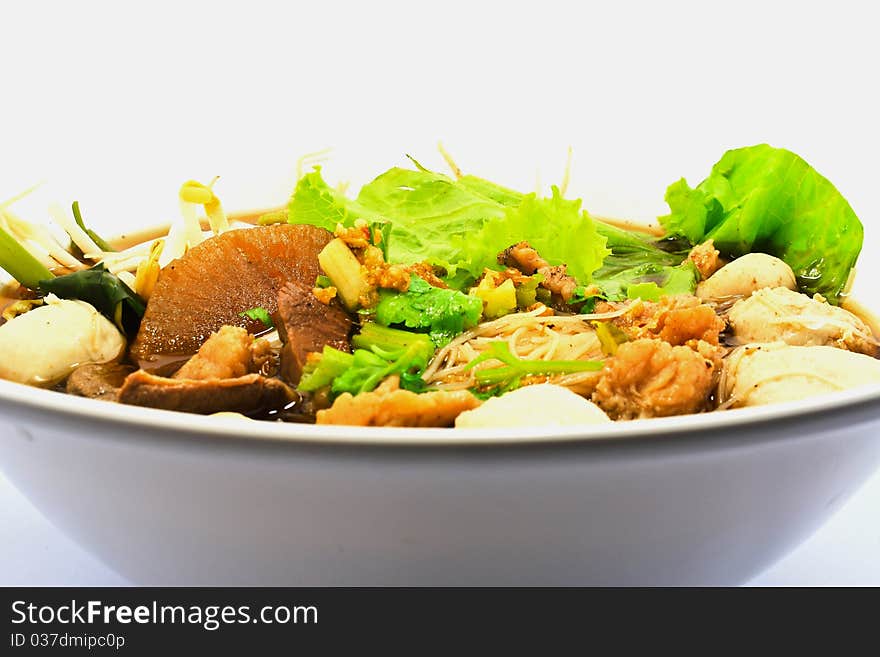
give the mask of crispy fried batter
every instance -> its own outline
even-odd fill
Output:
[[[399,377],[390,377],[374,391],[360,394],[355,397],[345,392],[337,398],[330,409],[317,411],[317,424],[333,424],[367,426],[446,427],[452,425],[460,413],[477,407],[482,403],[468,391],[436,391],[419,394],[399,389]]]
[[[613,324],[625,332],[631,340],[646,338],[659,338],[673,345],[685,345],[691,340],[702,340],[714,345],[719,344],[719,333],[725,329],[725,322],[717,316],[714,310],[696,297],[690,295],[662,296],[658,302],[642,302],[634,304],[629,312],[611,320]],[[621,304],[611,302],[597,304],[596,312],[609,312],[620,308]]]
[[[370,228],[366,221],[362,219],[358,219],[352,227],[343,227],[341,224],[337,226],[334,232],[335,237],[340,239],[353,249],[365,248],[370,245]]]
[[[257,371],[266,359],[264,346],[255,345],[254,337],[241,327],[227,326],[222,327],[208,338],[195,355],[174,374],[174,378],[196,380],[236,378]],[[255,363],[255,346],[260,358],[261,363]],[[256,341],[261,344],[266,341]]]
[[[337,295],[338,291],[336,287],[332,286],[330,286],[323,288],[313,288],[313,295],[322,303],[328,306]]]
[[[708,278],[725,264],[719,257],[719,251],[714,248],[714,240],[710,239],[696,246],[691,250],[687,259],[692,261],[700,274],[702,281]]]
[[[373,289],[379,288],[392,289],[404,292],[409,289],[411,274],[416,274],[431,285],[436,287],[447,288],[447,284],[438,277],[432,265],[426,262],[407,265],[387,263],[380,249],[369,244],[362,252],[356,254],[362,264],[366,280]],[[365,308],[374,304],[362,304]]]
[[[615,356],[607,361],[600,381],[591,399],[614,419],[630,419],[695,413],[705,409],[714,390],[721,361],[720,349],[704,342],[698,342],[695,349],[684,346],[673,346],[659,339],[641,339],[621,344]]]

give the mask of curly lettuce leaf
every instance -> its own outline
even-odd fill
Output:
[[[517,206],[521,202],[524,195],[519,192],[502,186],[484,179],[471,175],[465,175],[457,180],[457,184],[473,192],[492,200],[501,205],[506,206]]]
[[[391,221],[392,226],[388,247],[388,257],[391,262],[408,263],[427,261],[444,268],[453,282],[460,278],[459,269],[463,264],[461,254],[453,242],[456,237],[466,235],[480,228],[487,220],[503,216],[505,210],[498,203],[462,185],[446,176],[425,170],[412,170],[395,167],[384,173],[362,188],[357,198],[358,204]]]
[[[586,286],[592,277],[608,278],[624,270],[643,265],[674,268],[687,255],[668,253],[643,236],[591,220],[578,201],[563,200],[557,189],[549,199],[523,194],[475,176],[464,176],[457,180],[428,170],[416,163],[417,169],[392,168],[362,188],[356,200],[348,199],[325,183],[318,168],[299,181],[290,203],[290,222],[311,223],[333,230],[338,223],[349,226],[359,217],[374,222],[385,222],[386,238],[383,243],[388,261],[398,263],[429,262],[447,270],[446,282],[453,288],[462,289],[482,274],[484,268],[498,268],[497,254],[513,244],[527,239],[550,264],[567,264],[569,273]]]
[[[610,252],[606,247],[606,239],[599,234],[593,221],[586,212],[581,211],[581,200],[564,200],[558,188],[553,186],[551,198],[539,198],[534,194],[525,195],[518,206],[505,208],[504,216],[486,222],[480,230],[472,234],[454,239],[464,257],[462,265],[475,277],[481,274],[484,268],[497,267],[497,255],[509,246],[525,240],[552,265],[567,264],[569,274],[582,283],[591,282],[593,272],[600,268],[604,259]]]
[[[402,293],[385,290],[380,291],[380,299],[376,309],[376,322],[384,326],[402,325],[408,328],[427,330],[428,334],[435,345],[440,346],[447,343],[451,338],[476,325],[479,321],[483,308],[483,301],[477,297],[467,295],[455,290],[433,287],[417,275],[411,275],[409,290]]]
[[[671,214],[658,218],[669,234],[686,237],[692,244],[713,238],[716,248],[728,255],[737,256],[756,251],[768,253],[782,259],[794,270],[800,290],[808,294],[820,293],[833,303],[838,303],[862,247],[863,227],[849,204],[835,187],[800,157],[789,151],[763,144],[729,151],[713,167],[709,176],[693,190],[684,179],[670,185],[665,196]]]
[[[313,170],[300,178],[288,204],[288,222],[294,224],[310,224],[334,231],[339,224],[350,228],[358,218],[371,219],[372,215],[369,210],[360,206],[354,201],[329,186],[322,178],[320,166],[315,166]]]

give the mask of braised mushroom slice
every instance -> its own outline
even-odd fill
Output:
[[[116,402],[119,390],[122,386],[126,377],[135,370],[132,366],[114,362],[108,363],[90,363],[79,366],[71,373],[66,383],[66,393],[78,396]]]
[[[140,370],[128,376],[119,392],[118,402],[161,409],[203,414],[222,412],[235,412],[247,415],[258,415],[285,409],[302,401],[301,396],[279,380],[252,374],[230,379],[210,379],[206,380],[176,379],[156,376]]]

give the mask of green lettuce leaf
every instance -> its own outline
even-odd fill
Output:
[[[837,303],[862,247],[863,227],[849,204],[832,184],[801,158],[790,151],[763,144],[729,151],[714,166],[708,178],[692,190],[683,179],[669,186],[666,197],[671,213],[659,219],[669,234],[682,236],[695,244],[711,238],[720,252],[734,257],[757,251],[768,253],[782,259],[794,270],[800,290],[808,294],[820,293],[833,303]]]
[[[401,388],[415,392],[423,392],[426,386],[420,375],[425,368],[432,350],[427,352],[417,344],[389,350],[374,347],[367,349],[355,349],[353,353],[346,353],[326,345],[319,360],[309,362],[297,388],[308,393],[329,386],[332,399],[345,392],[355,395],[373,390],[386,378],[394,374],[399,375]]]
[[[556,188],[550,198],[540,198],[533,194],[526,195],[474,176],[464,176],[458,180],[427,170],[416,163],[417,169],[392,168],[363,187],[356,200],[349,199],[326,184],[318,167],[299,181],[289,204],[289,218],[292,223],[311,223],[333,230],[339,222],[348,227],[359,217],[374,223],[384,222],[386,238],[383,243],[388,261],[402,263],[428,261],[445,269],[447,284],[461,290],[482,274],[484,268],[499,268],[496,258],[499,252],[520,241],[528,240],[550,264],[567,264],[569,273],[585,285],[592,279],[608,279],[624,271],[644,266],[676,268],[686,256],[687,250],[670,253],[643,235],[591,220],[578,201],[564,200]],[[619,278],[608,286],[617,292],[607,298],[626,298],[626,288]],[[630,278],[637,279],[645,275],[642,270],[635,270]]]
[[[408,291],[402,293],[386,290],[380,291],[380,299],[376,309],[376,322],[384,326],[400,325],[413,329],[425,329],[436,346],[441,346],[447,343],[451,338],[476,325],[482,313],[484,303],[477,297],[467,295],[455,290],[439,288],[432,286],[413,273]]]
[[[480,228],[487,220],[504,216],[504,208],[494,201],[441,174],[423,170],[412,170],[395,167],[384,173],[362,188],[357,198],[358,204],[391,221],[392,227],[388,247],[388,257],[391,262],[408,263],[427,261],[444,268],[454,285],[458,288],[464,281],[458,270],[464,263],[460,252],[454,242],[455,238],[467,235]]]
[[[300,178],[288,204],[288,222],[294,224],[310,224],[334,231],[339,223],[348,228],[359,218],[369,219],[372,215],[369,211],[330,187],[322,178],[320,166],[315,166],[313,170]]]
[[[605,246],[607,240],[597,232],[595,225],[587,213],[581,211],[581,200],[565,200],[554,185],[551,198],[539,198],[534,194],[525,195],[519,205],[506,208],[503,216],[487,221],[479,231],[453,240],[464,257],[460,266],[464,267],[475,277],[481,274],[484,268],[497,268],[497,254],[517,242],[525,240],[545,259],[552,265],[567,264],[569,274],[582,283],[588,282],[610,252]]]
[[[457,180],[457,184],[469,190],[504,206],[517,206],[521,202],[524,195],[521,193],[504,187],[484,179],[470,175],[465,175]]]
[[[624,270],[606,279],[596,279],[596,283],[602,290],[604,298],[613,301],[640,298],[649,301],[657,301],[661,296],[687,294],[693,294],[698,280],[698,272],[692,262],[688,260],[676,266],[669,266],[647,263]]]

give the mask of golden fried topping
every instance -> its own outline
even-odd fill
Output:
[[[710,306],[703,303],[699,298],[689,295],[662,296],[658,302],[641,301],[632,305],[630,311],[611,320],[612,324],[624,331],[631,340],[643,338],[659,338],[673,345],[683,345],[692,340],[702,340],[714,345],[719,343],[719,333],[725,329],[725,323]],[[622,304],[614,302],[597,303],[596,312],[600,313],[618,310]]]
[[[328,306],[337,295],[337,288],[333,286],[329,286],[324,288],[314,288],[313,291],[314,296],[322,303]]]
[[[337,398],[330,409],[317,411],[317,424],[333,424],[367,426],[446,427],[452,426],[456,418],[461,412],[475,408],[482,403],[467,390],[453,391],[435,391],[419,394],[399,388],[399,377],[391,376],[375,390],[355,396],[345,392]]]
[[[695,344],[696,349],[685,346],[673,346],[663,340],[653,339],[640,339],[619,345],[616,355],[607,360],[602,376],[592,396],[592,400],[614,419],[629,419],[668,416],[698,412],[707,408],[715,388],[721,361],[721,350],[704,342]]]
[[[688,260],[692,261],[696,267],[703,281],[708,278],[725,264],[719,257],[719,251],[714,248],[714,241],[710,239],[692,248],[688,256]]]
[[[226,325],[222,327],[208,338],[195,355],[174,374],[174,378],[181,379],[199,380],[236,378],[257,371],[265,360],[265,341],[261,340],[256,341],[245,329]],[[260,364],[255,362],[255,354],[259,357]]]

